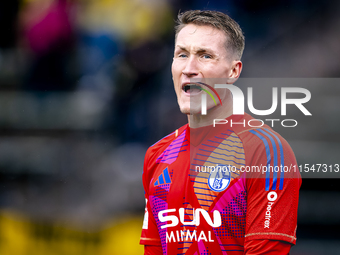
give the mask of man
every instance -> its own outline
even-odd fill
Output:
[[[213,11],[189,11],[179,15],[172,68],[173,80],[178,102],[181,112],[188,115],[188,123],[150,147],[146,153],[143,176],[143,183],[145,191],[146,207],[141,240],[141,244],[145,245],[145,254],[288,254],[291,246],[296,243],[296,236],[298,193],[301,182],[299,173],[279,171],[263,171],[263,169],[281,169],[285,166],[296,166],[295,156],[286,141],[266,125],[259,127],[249,114],[233,115],[233,98],[229,89],[214,88],[214,84],[229,84],[236,81],[242,70],[241,58],[244,47],[244,36],[238,24],[228,16],[222,13]],[[206,100],[206,114],[201,106],[204,91],[210,95],[217,95],[219,100]],[[243,171],[247,168],[256,167],[262,171],[249,172]],[[222,120],[223,125],[213,120]]]

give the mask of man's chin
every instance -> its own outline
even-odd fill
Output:
[[[188,115],[190,115],[190,109],[184,108],[185,109],[182,108],[180,109],[181,113]]]
[[[200,108],[198,109],[182,108],[180,109],[183,114],[190,115],[196,115],[201,114],[201,110]]]

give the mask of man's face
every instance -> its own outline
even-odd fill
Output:
[[[234,61],[233,54],[226,49],[226,36],[224,32],[210,26],[200,26],[192,24],[188,24],[179,32],[176,41],[173,61],[172,66],[172,73],[175,91],[181,112],[187,114],[200,114],[201,110],[201,93],[205,93],[201,90],[189,85],[192,78],[199,78],[204,82],[204,78],[225,78],[238,77],[242,65],[238,64],[239,72],[235,74],[235,63],[242,63],[239,61]],[[226,99],[230,98],[230,91],[223,89],[216,89],[223,103]],[[215,107],[213,100],[208,95],[207,106],[208,109]],[[204,89],[212,91],[206,87]],[[215,84],[208,84],[212,86]]]

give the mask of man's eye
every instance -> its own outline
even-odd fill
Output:
[[[178,57],[183,58],[187,57],[187,55],[183,53],[182,53],[178,55]]]
[[[211,59],[213,57],[210,55],[205,54],[201,56],[205,59]]]

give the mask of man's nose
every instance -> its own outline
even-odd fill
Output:
[[[187,61],[186,64],[185,69],[181,72],[185,75],[189,77],[191,77],[195,76],[199,74],[199,69],[198,60],[194,57],[196,56],[190,56]]]

